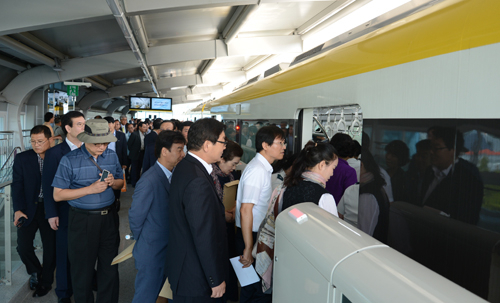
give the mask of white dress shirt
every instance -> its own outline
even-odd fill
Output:
[[[116,142],[111,142],[108,144],[108,148],[116,152]],[[113,133],[113,134],[116,138],[116,129]]]
[[[271,177],[273,169],[269,162],[258,152],[255,157],[249,162],[242,174],[238,188],[237,196],[236,215],[235,222],[237,227],[241,227],[241,223],[240,212],[242,203],[251,203],[255,205],[252,210],[253,218],[253,224],[252,231],[257,232],[260,225],[266,214],[269,200],[271,196],[272,192]]]
[[[190,152],[188,152],[188,153],[200,162],[204,166],[208,173],[210,175],[213,169],[212,165],[210,164],[209,164],[198,156]]]
[[[74,144],[66,137],[65,142],[66,140],[66,142],[69,146],[71,151],[76,150],[74,149],[80,148]],[[83,145],[85,143],[82,143],[82,147]]]

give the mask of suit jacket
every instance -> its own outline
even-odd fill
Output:
[[[69,207],[66,201],[55,202],[53,196],[53,190],[52,183],[56,173],[59,164],[62,157],[71,151],[71,149],[65,140],[61,143],[46,151],[44,160],[42,184],[44,195],[45,216],[47,219],[55,217],[59,217],[60,223],[63,221],[64,225],[67,225],[68,215],[67,211]]]
[[[170,194],[169,213],[169,244],[167,250],[167,274],[173,293],[182,296],[210,296],[212,292],[211,288],[218,286],[225,281],[228,270],[228,259],[226,226],[224,214],[224,207],[217,194],[213,180],[203,165],[189,153],[177,166],[173,174]]]
[[[451,218],[459,220],[466,223],[477,224],[482,204],[483,196],[483,183],[479,171],[474,165],[467,161],[460,158],[450,172],[434,189],[426,200],[422,202],[425,205],[442,211],[450,215]],[[425,197],[427,190],[435,177],[431,167],[424,176],[421,198]]]
[[[120,164],[121,165],[126,165],[127,155],[127,141],[126,137],[124,133],[120,131],[116,131],[116,137],[117,139],[115,147],[116,151]]]
[[[137,183],[132,199],[133,199],[131,207],[129,211],[129,218],[130,228],[136,241],[133,251],[133,255],[138,265],[149,265],[157,267],[164,267],[166,259],[166,252],[168,241],[168,225],[169,219],[168,212],[170,184],[165,174],[157,162],[148,172],[143,174]]]
[[[145,147],[151,145],[151,144],[154,145],[158,136],[158,135],[155,131],[151,131],[150,133],[146,135],[144,141],[144,145]]]
[[[28,150],[17,155],[14,160],[13,171],[13,179],[11,187],[12,189],[12,196],[14,212],[21,210],[25,214],[29,217],[23,225],[24,226],[29,225],[35,215],[38,204],[37,204],[41,186],[41,174],[37,155],[34,150]]]
[[[149,144],[151,145],[146,146],[145,151],[142,168],[142,173],[146,172],[146,171],[154,165],[157,160],[156,156],[155,155],[155,147],[154,143],[153,145]]]
[[[135,131],[135,132],[131,134],[129,139],[127,143],[129,151],[129,157],[131,160],[135,160],[139,159],[139,155],[141,148],[141,141],[139,133],[139,131]]]

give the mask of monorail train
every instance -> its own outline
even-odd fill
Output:
[[[490,302],[500,302],[500,84],[500,0],[469,1],[446,0],[429,2],[420,7],[413,2],[411,7],[402,8],[382,16],[299,57],[287,69],[281,70],[277,67],[265,73],[265,77],[252,79],[228,95],[202,105],[193,111],[221,115],[226,123],[232,122],[237,130],[235,138],[245,149],[244,161],[252,158],[255,152],[247,138],[249,129],[257,123],[293,126],[290,151],[298,151],[309,139],[328,139],[337,132],[347,133],[371,151],[380,167],[390,170],[385,149],[388,144],[396,140],[403,141],[407,148],[408,161],[401,162],[392,180],[394,202],[391,203],[387,244],[405,255]],[[453,145],[447,149],[454,151],[441,191],[432,207],[428,207],[425,196],[418,198],[422,188],[422,179],[411,179],[421,153],[415,145],[432,137],[432,130],[437,127],[453,131]],[[440,147],[434,145],[431,139],[424,154],[436,161]],[[426,170],[430,169],[432,161],[427,158]],[[362,132],[366,133],[370,143],[362,139]]]

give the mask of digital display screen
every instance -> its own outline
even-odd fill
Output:
[[[171,111],[172,109],[172,99],[170,98],[151,98],[151,109],[154,110]]]
[[[130,104],[129,106],[130,110],[137,109],[151,109],[151,98],[147,97],[130,97]]]

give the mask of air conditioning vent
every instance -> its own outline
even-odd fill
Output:
[[[324,44],[322,44],[306,52],[301,54],[294,59],[294,61],[289,65],[292,66],[311,57],[312,57],[322,50]]]

